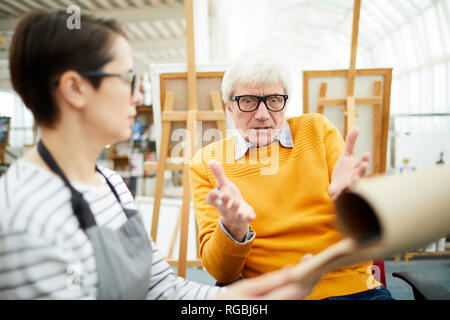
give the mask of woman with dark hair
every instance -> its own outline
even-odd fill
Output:
[[[290,269],[285,269],[253,279],[239,282],[226,289],[190,282],[176,276],[147,234],[130,192],[119,175],[113,171],[95,166],[95,160],[106,145],[129,139],[137,108],[142,101],[133,67],[131,49],[125,34],[116,22],[85,15],[81,16],[81,28],[71,30],[66,26],[67,14],[63,11],[34,11],[25,15],[17,25],[10,49],[10,72],[13,87],[33,114],[41,132],[40,142],[22,158],[14,162],[0,180],[0,298],[7,299],[145,299],[270,298],[275,299],[302,298],[310,292],[315,282],[292,283]]]

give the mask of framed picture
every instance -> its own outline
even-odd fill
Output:
[[[10,126],[11,118],[9,117],[0,117],[0,145],[8,145],[9,143],[9,138]]]

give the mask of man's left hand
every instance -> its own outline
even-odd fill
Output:
[[[354,150],[357,138],[359,134],[359,129],[355,127],[351,129],[346,138],[346,145],[343,153],[336,163],[334,168],[330,185],[328,191],[334,202],[344,190],[364,176],[369,165],[369,153],[364,153],[359,159],[354,156]]]

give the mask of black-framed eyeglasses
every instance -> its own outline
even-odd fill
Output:
[[[125,80],[131,83],[131,95],[133,95],[139,87],[139,78],[135,72],[121,73],[107,73],[99,71],[85,71],[83,72],[77,72],[81,75],[87,77],[97,78],[110,77],[120,77]]]
[[[239,109],[244,112],[252,112],[258,109],[260,102],[263,101],[266,107],[270,111],[275,112],[279,112],[283,110],[286,104],[288,97],[288,95],[275,94],[275,95],[260,96],[248,95],[235,96],[231,96],[231,101],[236,101]]]

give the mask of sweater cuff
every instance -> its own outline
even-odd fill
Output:
[[[231,235],[223,224],[220,216],[219,221],[219,225],[223,232],[231,239],[236,243],[240,245],[245,244],[250,241],[254,239],[255,235],[255,232],[251,231],[250,226],[249,227],[247,233],[246,233],[244,241],[241,242],[237,240]]]
[[[256,234],[249,225],[249,232],[247,233],[247,237],[245,241],[241,243],[235,240],[226,233],[224,228],[222,228],[220,220],[219,220],[218,224],[212,236],[212,242],[216,244],[217,248],[223,253],[231,256],[240,257],[244,257],[248,256]]]

